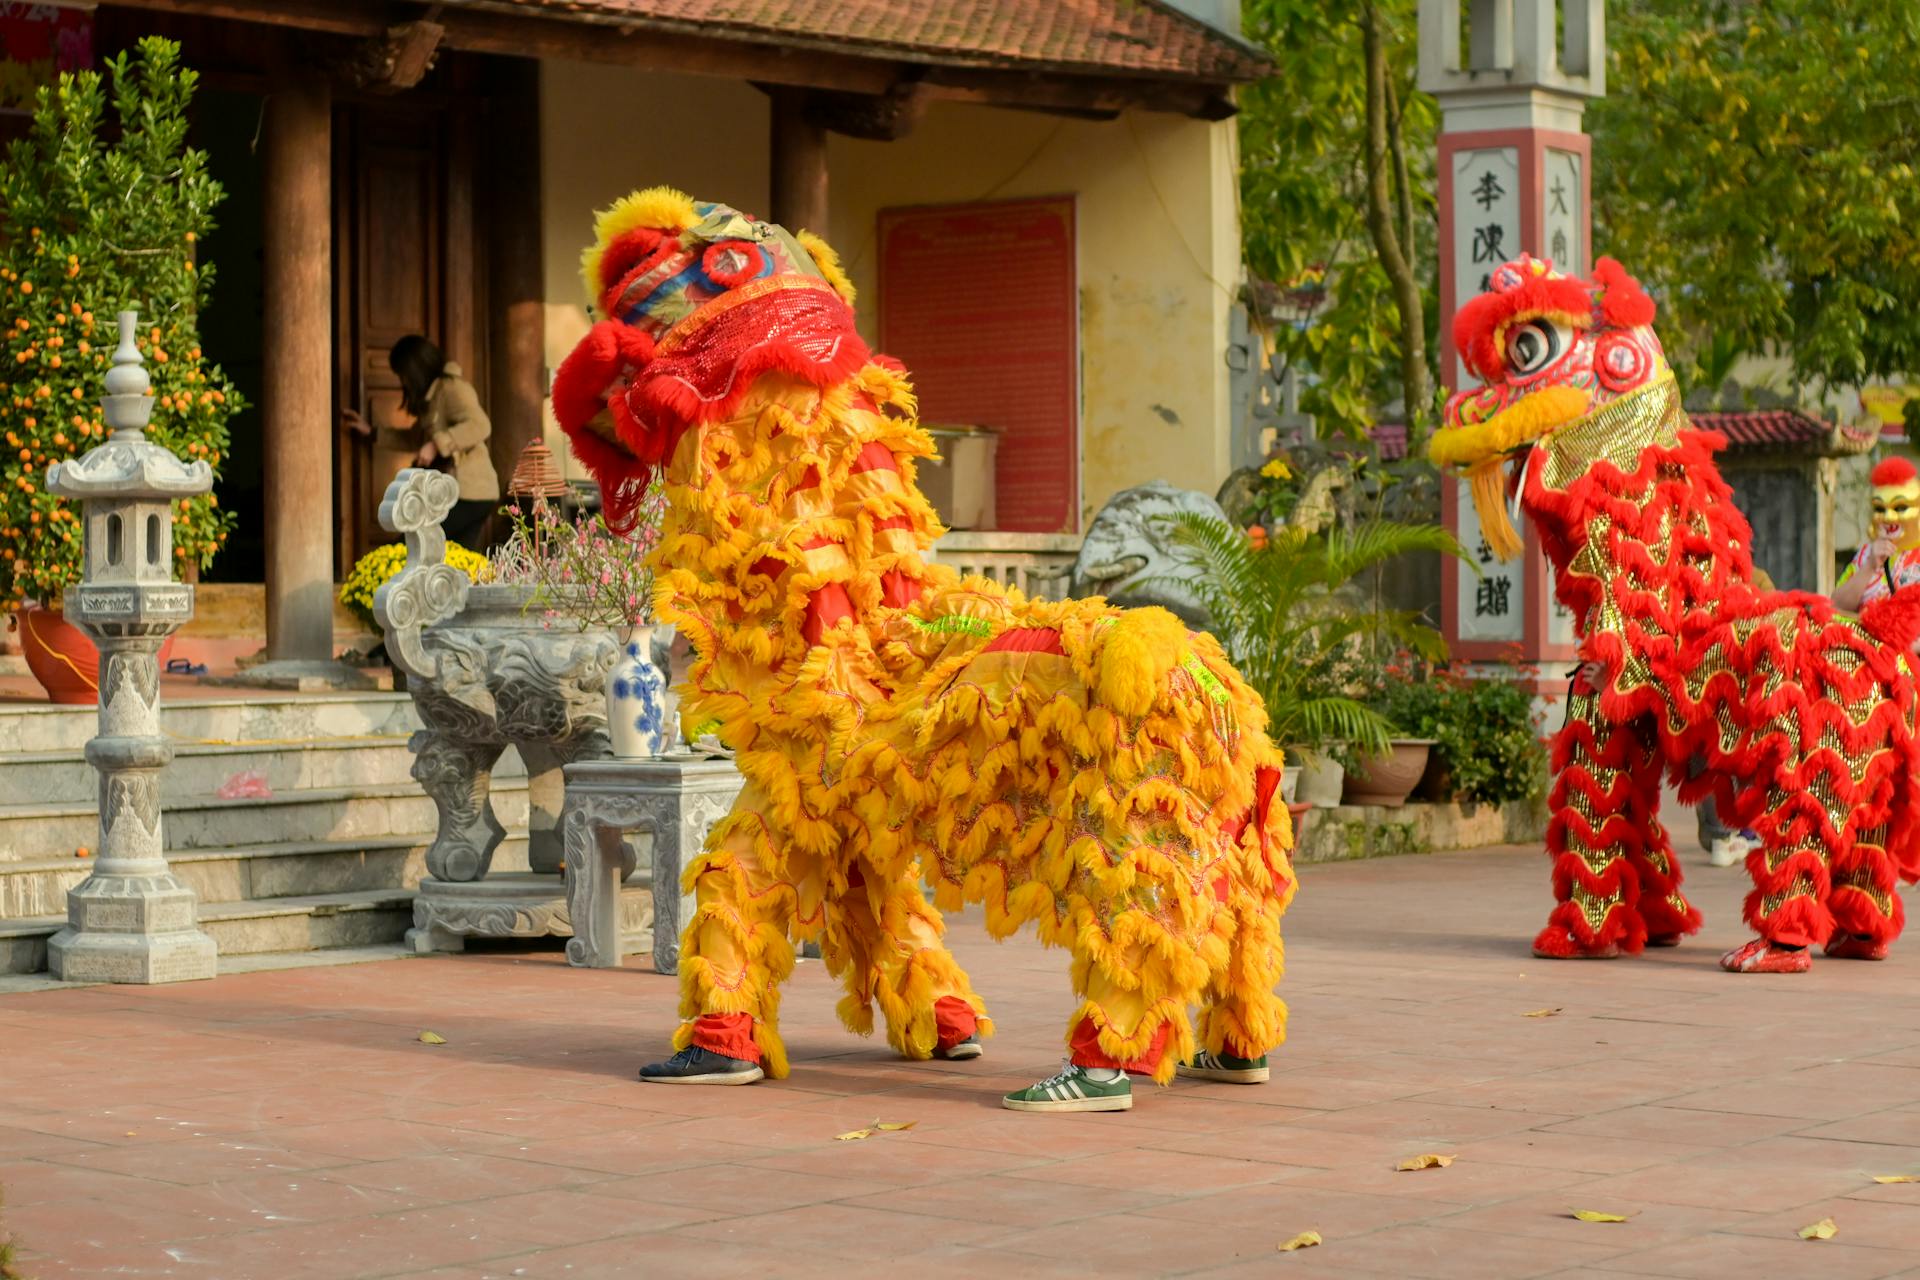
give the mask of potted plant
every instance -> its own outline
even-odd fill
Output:
[[[1171,542],[1185,582],[1209,611],[1230,658],[1267,706],[1269,735],[1310,769],[1333,761],[1338,750],[1363,758],[1388,754],[1394,726],[1364,699],[1371,654],[1389,644],[1437,659],[1445,653],[1442,638],[1412,611],[1383,609],[1351,586],[1355,578],[1395,557],[1419,550],[1461,555],[1454,538],[1440,527],[1373,519],[1316,533],[1297,525],[1279,526],[1257,540],[1229,523],[1190,513],[1172,517]],[[1299,800],[1314,799],[1309,776],[1302,776]]]
[[[1405,732],[1434,739],[1430,762],[1417,790],[1424,800],[1455,800],[1498,805],[1539,796],[1545,789],[1548,761],[1531,695],[1521,681],[1529,669],[1509,664],[1471,674],[1454,666],[1426,664],[1408,654],[1386,669],[1380,697],[1380,710]]]
[[[653,660],[653,572],[648,558],[658,541],[665,508],[664,493],[657,479],[641,502],[633,529],[617,534],[597,512],[566,519],[558,505],[542,500],[507,508],[513,532],[492,557],[493,578],[501,584],[532,586],[526,607],[541,609],[544,626],[568,619],[582,630],[608,630],[621,637],[621,652],[606,678],[607,728],[617,758],[655,758],[665,753],[675,742],[665,676]]]
[[[61,595],[80,578],[82,537],[78,513],[45,491],[47,468],[103,443],[106,433],[98,402],[111,348],[107,327],[118,310],[132,309],[152,319],[138,340],[157,404],[146,437],[186,458],[207,460],[217,475],[228,448],[228,425],[243,403],[219,367],[206,361],[196,329],[214,271],[195,258],[224,192],[208,174],[205,154],[185,146],[196,73],[180,67],[177,44],[151,37],[107,63],[115,120],[106,121],[107,85],[95,71],[62,74],[57,85],[39,88],[29,134],[11,144],[0,167],[0,315],[5,335],[0,381],[0,602],[21,612],[23,647],[30,666],[57,700],[91,702],[99,663],[90,639],[60,616]],[[188,576],[210,563],[234,524],[210,494],[179,502],[174,523],[175,571]]]

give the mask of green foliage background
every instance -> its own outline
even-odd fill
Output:
[[[1819,0],[1638,0],[1630,6],[1610,6],[1608,94],[1588,110],[1595,165],[1596,250],[1612,253],[1659,292],[1662,341],[1691,382],[1718,385],[1739,355],[1777,353],[1790,358],[1797,381],[1846,386],[1920,370],[1920,158],[1920,7],[1911,0],[1852,0],[1839,7]]]
[[[1379,408],[1400,395],[1398,320],[1388,280],[1374,253],[1365,222],[1365,83],[1361,28],[1354,4],[1329,0],[1244,0],[1244,32],[1275,60],[1274,76],[1241,92],[1239,121],[1243,250],[1251,274],[1284,287],[1319,267],[1325,270],[1326,297],[1305,329],[1281,328],[1275,336],[1275,364],[1312,372],[1314,384],[1302,386],[1301,409],[1317,415],[1324,430],[1363,430],[1377,422]],[[1414,256],[1426,299],[1431,364],[1437,287],[1434,165],[1439,112],[1435,100],[1415,90],[1417,0],[1380,0],[1389,68],[1401,112],[1415,216]]]
[[[1793,385],[1813,394],[1920,374],[1920,59],[1920,5],[1910,0],[1767,0],[1636,0],[1608,5],[1607,95],[1589,104],[1585,123],[1593,138],[1594,252],[1616,256],[1657,295],[1661,338],[1688,387],[1718,388],[1742,356],[1777,356],[1789,361]],[[1243,28],[1276,62],[1273,78],[1242,91],[1239,121],[1244,253],[1250,274],[1283,287],[1324,264],[1329,289],[1309,328],[1277,333],[1276,360],[1312,374],[1301,401],[1328,432],[1366,426],[1398,395],[1399,343],[1391,294],[1366,233],[1364,80],[1359,8],[1349,0],[1244,0]],[[1378,0],[1405,135],[1416,221],[1414,262],[1427,298],[1429,359],[1437,358],[1436,102],[1416,90],[1417,0]]]
[[[25,595],[53,605],[80,574],[82,539],[78,513],[44,491],[48,466],[97,446],[105,436],[99,403],[122,308],[140,312],[139,339],[157,404],[147,436],[185,459],[209,461],[217,472],[228,448],[228,424],[242,402],[218,366],[205,360],[196,328],[213,272],[195,259],[224,192],[206,173],[206,156],[185,146],[196,73],[180,66],[178,45],[151,37],[108,63],[108,77],[92,72],[69,74],[39,92],[30,135],[10,145],[0,175],[0,317],[6,336],[0,358],[0,559],[0,605],[12,606]],[[176,568],[207,565],[227,538],[233,519],[208,495],[179,504],[175,528]]]

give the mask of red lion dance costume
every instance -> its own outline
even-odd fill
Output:
[[[1252,1081],[1284,1034],[1279,919],[1292,894],[1290,821],[1275,796],[1281,758],[1264,733],[1264,711],[1210,636],[1191,634],[1168,612],[1038,601],[923,560],[940,528],[913,482],[915,459],[933,456],[901,367],[870,352],[855,331],[850,288],[823,242],[657,187],[601,213],[584,265],[589,296],[604,317],[560,369],[554,409],[619,526],[650,479],[663,472],[669,509],[656,557],[658,616],[684,631],[697,653],[682,693],[688,724],[715,722],[748,781],[686,878],[699,903],[682,943],[682,1022],[672,1059],[642,1069],[643,1080],[733,1084],[787,1073],[777,1022],[778,986],[793,968],[792,938],[818,937],[827,969],[845,981],[842,1021],[867,1034],[878,1004],[894,1048],[909,1058],[976,1056],[989,1026],[920,886],[930,882],[943,909],[979,902],[996,936],[1035,922],[1044,941],[1070,948],[1081,1005],[1071,1021],[1068,1070],[1006,1100],[1023,1110],[1120,1110],[1132,1103],[1124,1070]]]
[[[1871,603],[1856,620],[1817,595],[1759,590],[1754,581],[1749,531],[1712,459],[1724,440],[1692,429],[1652,328],[1654,302],[1615,261],[1602,259],[1591,282],[1565,276],[1527,256],[1502,266],[1455,320],[1456,345],[1483,387],[1453,396],[1430,448],[1435,462],[1466,472],[1488,542],[1509,559],[1521,546],[1506,513],[1509,463],[1518,473],[1517,503],[1538,525],[1562,601],[1577,619],[1583,665],[1552,753],[1555,778],[1547,838],[1558,905],[1533,946],[1541,957],[1608,957],[1676,943],[1702,922],[1681,891],[1682,873],[1657,814],[1664,770],[1690,801],[1712,793],[1723,823],[1758,833],[1744,915],[1759,937],[1721,959],[1732,972],[1804,972],[1815,944],[1836,958],[1881,959],[1903,926],[1897,879],[1920,879],[1915,692],[1907,654],[1920,615],[1911,592]]]

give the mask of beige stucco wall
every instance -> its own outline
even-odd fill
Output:
[[[832,138],[829,234],[863,295],[859,310],[864,331],[875,333],[876,213],[885,207],[1075,194],[1081,312],[1083,522],[1118,489],[1156,479],[1212,493],[1229,469],[1228,376],[1223,355],[1239,260],[1233,126],[1142,112],[1099,123],[937,102],[909,138],[891,144]],[[767,204],[768,110],[766,97],[743,82],[646,74],[595,65],[544,62],[542,104],[548,362],[556,366],[586,327],[576,264],[595,208],[638,186],[664,182],[762,214]]]

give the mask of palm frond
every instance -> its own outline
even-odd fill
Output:
[[[1299,746],[1349,741],[1365,755],[1385,751],[1392,732],[1387,720],[1351,695],[1341,671],[1356,647],[1382,640],[1429,658],[1445,657],[1444,640],[1414,612],[1377,609],[1356,600],[1346,588],[1355,577],[1408,553],[1437,553],[1466,559],[1464,548],[1444,529],[1376,520],[1315,536],[1295,527],[1276,529],[1265,547],[1255,547],[1237,525],[1196,513],[1179,513],[1165,520],[1176,572],[1150,580],[1160,585],[1177,585],[1194,595],[1212,615],[1216,634],[1245,679],[1267,703],[1270,731],[1278,741]]]

